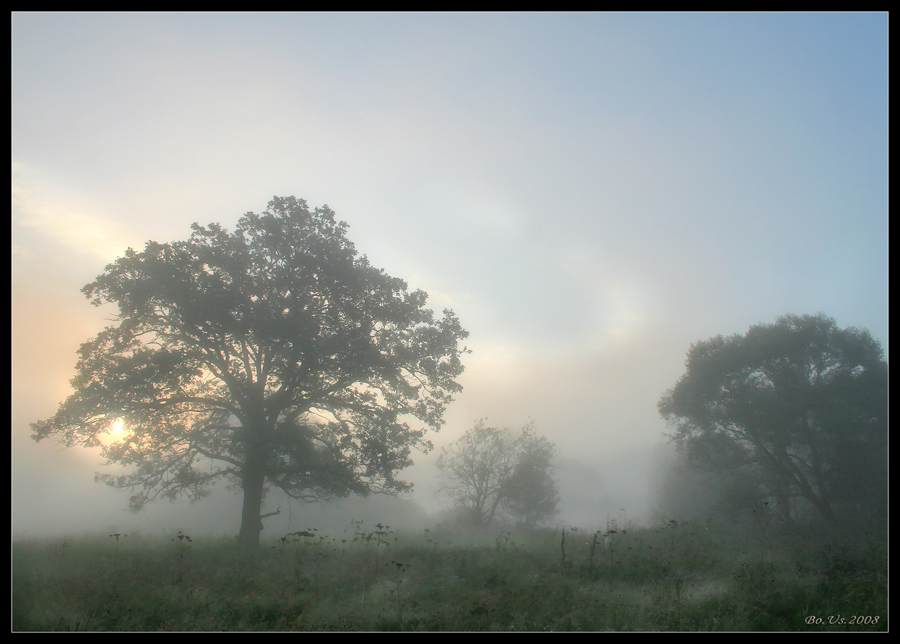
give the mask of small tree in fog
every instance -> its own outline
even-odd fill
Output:
[[[481,420],[455,443],[444,449],[437,463],[442,475],[442,489],[466,514],[473,526],[486,529],[499,519],[510,519],[532,526],[553,516],[556,512],[559,498],[552,472],[556,452],[554,446],[546,438],[535,435],[532,422],[518,431],[487,426]]]
[[[162,244],[150,241],[142,252],[129,249],[83,291],[93,304],[115,303],[119,309],[116,322],[80,348],[74,391],[52,418],[32,424],[35,440],[56,436],[68,445],[96,446],[116,423],[128,429],[121,441],[103,448],[107,461],[133,467],[125,476],[97,475],[111,485],[139,491],[130,498],[135,510],[158,496],[201,498],[220,477],[239,484],[244,493],[240,537],[247,544],[258,544],[263,520],[262,505],[266,489],[277,488],[300,500],[376,492],[397,493],[411,486],[394,475],[411,463],[410,448],[430,449],[425,430],[439,428],[452,393],[462,390],[455,379],[463,372],[459,342],[468,335],[450,310],[436,320],[422,291],[408,292],[406,283],[370,265],[345,236],[347,226],[326,207],[310,210],[302,199],[275,197],[263,214],[246,213],[231,234],[218,224],[196,225],[188,241]]]
[[[673,436],[689,466],[710,471],[744,471],[744,478],[753,482],[754,501],[775,500],[784,508],[793,500],[812,506],[828,521],[836,520],[839,509],[861,517],[887,517],[887,367],[880,344],[865,330],[838,328],[833,319],[822,316],[784,316],[771,325],[752,326],[746,335],[720,336],[692,345],[686,361],[686,372],[659,403],[659,411],[675,430]]]

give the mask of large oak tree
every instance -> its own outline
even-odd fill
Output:
[[[708,471],[728,471],[759,482],[759,489],[750,491],[757,501],[771,499],[788,505],[801,498],[829,521],[835,520],[839,509],[860,516],[884,516],[886,511],[887,475],[887,367],[881,346],[867,331],[854,328],[840,329],[832,318],[821,315],[783,316],[774,323],[752,326],[745,335],[721,336],[691,345],[686,362],[686,372],[658,404],[660,413],[674,428],[673,436],[690,466]]]
[[[246,213],[231,234],[218,224],[196,225],[188,241],[165,243],[148,242],[143,251],[129,250],[82,290],[94,305],[117,304],[116,322],[80,348],[73,393],[52,418],[31,424],[37,441],[54,435],[69,445],[97,446],[114,425],[126,428],[122,440],[102,448],[108,463],[131,466],[129,475],[97,475],[111,485],[134,490],[130,505],[136,510],[157,496],[201,498],[218,479],[227,478],[244,490],[240,537],[245,544],[259,544],[264,494],[273,487],[301,500],[375,492],[397,493],[411,486],[394,475],[410,463],[411,448],[430,449],[425,431],[440,428],[445,407],[461,388],[455,379],[463,372],[461,340],[468,336],[450,310],[438,319],[425,306],[427,294],[372,266],[345,236],[347,228],[327,206],[311,210],[303,199],[275,197],[263,214]]]

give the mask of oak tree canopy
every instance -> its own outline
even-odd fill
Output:
[[[73,392],[52,418],[32,424],[35,441],[53,436],[69,445],[97,446],[114,425],[125,427],[123,439],[102,449],[107,462],[130,466],[130,474],[97,476],[110,485],[135,490],[130,503],[135,510],[159,496],[201,498],[218,479],[228,479],[244,490],[240,538],[247,544],[259,543],[265,491],[276,488],[295,498],[307,500],[376,492],[398,493],[411,487],[395,475],[411,463],[411,448],[430,449],[425,432],[441,428],[444,409],[461,388],[456,380],[463,371],[461,341],[469,335],[449,309],[438,319],[426,306],[426,294],[372,266],[346,237],[347,226],[326,206],[311,210],[303,199],[274,197],[263,214],[246,213],[231,233],[218,224],[197,225],[187,241],[166,243],[148,242],[142,251],[129,250],[82,290],[94,305],[116,304],[116,322],[80,347]]]

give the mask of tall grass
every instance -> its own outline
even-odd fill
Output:
[[[887,568],[885,535],[832,535],[781,526],[753,533],[674,521],[650,528],[611,526],[595,531],[571,527],[523,532],[500,530],[463,539],[463,535],[439,529],[407,534],[385,525],[365,526],[357,521],[341,535],[325,535],[312,528],[273,539],[257,552],[249,554],[232,540],[189,537],[183,532],[167,537],[130,536],[20,541],[13,542],[13,630],[18,631],[592,631],[796,631],[887,630]]]

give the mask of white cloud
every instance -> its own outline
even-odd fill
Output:
[[[84,213],[77,207],[65,206],[38,182],[34,180],[20,163],[14,163],[13,184],[13,222],[21,229],[36,232],[52,245],[59,245],[71,250],[107,261],[122,254],[133,238],[126,226]]]

